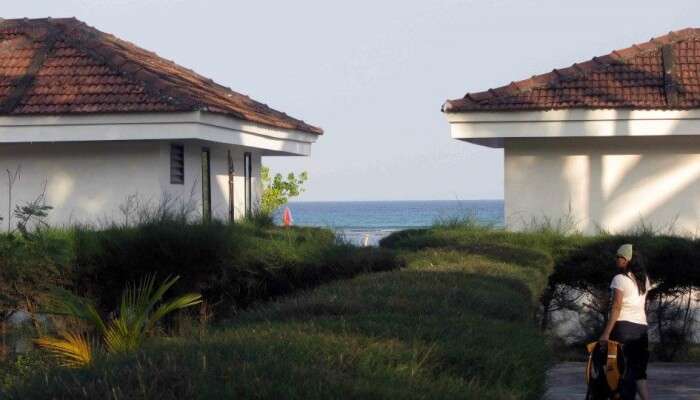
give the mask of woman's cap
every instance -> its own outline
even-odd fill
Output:
[[[624,258],[628,261],[630,261],[633,255],[633,248],[632,244],[622,244],[624,245],[620,246],[618,250],[616,255]]]

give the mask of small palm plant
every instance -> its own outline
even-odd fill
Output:
[[[156,288],[155,275],[150,275],[136,284],[130,285],[124,290],[117,315],[105,323],[96,308],[90,300],[73,294],[65,290],[57,290],[52,297],[47,312],[52,314],[73,317],[87,322],[94,326],[101,340],[92,342],[87,335],[71,331],[61,331],[57,337],[42,337],[36,340],[36,344],[51,353],[62,365],[70,367],[80,367],[91,363],[95,352],[105,350],[110,354],[134,352],[139,349],[146,338],[153,330],[159,320],[171,312],[193,306],[202,302],[202,295],[194,293],[186,294],[167,302],[162,302],[163,295],[175,284],[179,277],[168,278]]]

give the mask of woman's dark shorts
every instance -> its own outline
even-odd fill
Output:
[[[623,343],[623,352],[626,360],[628,373],[623,379],[627,378],[631,380],[642,380],[647,379],[647,366],[649,357],[648,342],[647,325],[638,324],[627,321],[617,321],[614,326],[609,339]]]

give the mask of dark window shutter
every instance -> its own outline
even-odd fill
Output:
[[[184,146],[180,144],[171,144],[170,159],[170,184],[184,184]]]

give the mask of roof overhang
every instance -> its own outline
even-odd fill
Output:
[[[524,139],[529,138],[571,138],[641,136],[677,136],[700,135],[700,109],[686,110],[642,110],[620,109],[592,110],[582,109],[569,109],[565,110],[489,112],[461,112],[445,114],[450,125],[452,138],[494,148],[503,148],[505,139],[514,138]]]
[[[225,115],[201,111],[192,112],[121,114],[62,115],[50,116],[0,116],[0,143],[31,143],[153,140],[179,140],[196,139],[209,142],[242,146],[261,150],[263,155],[291,155],[310,156],[311,146],[317,139],[319,135],[300,131],[268,127],[264,125],[235,119]]]

